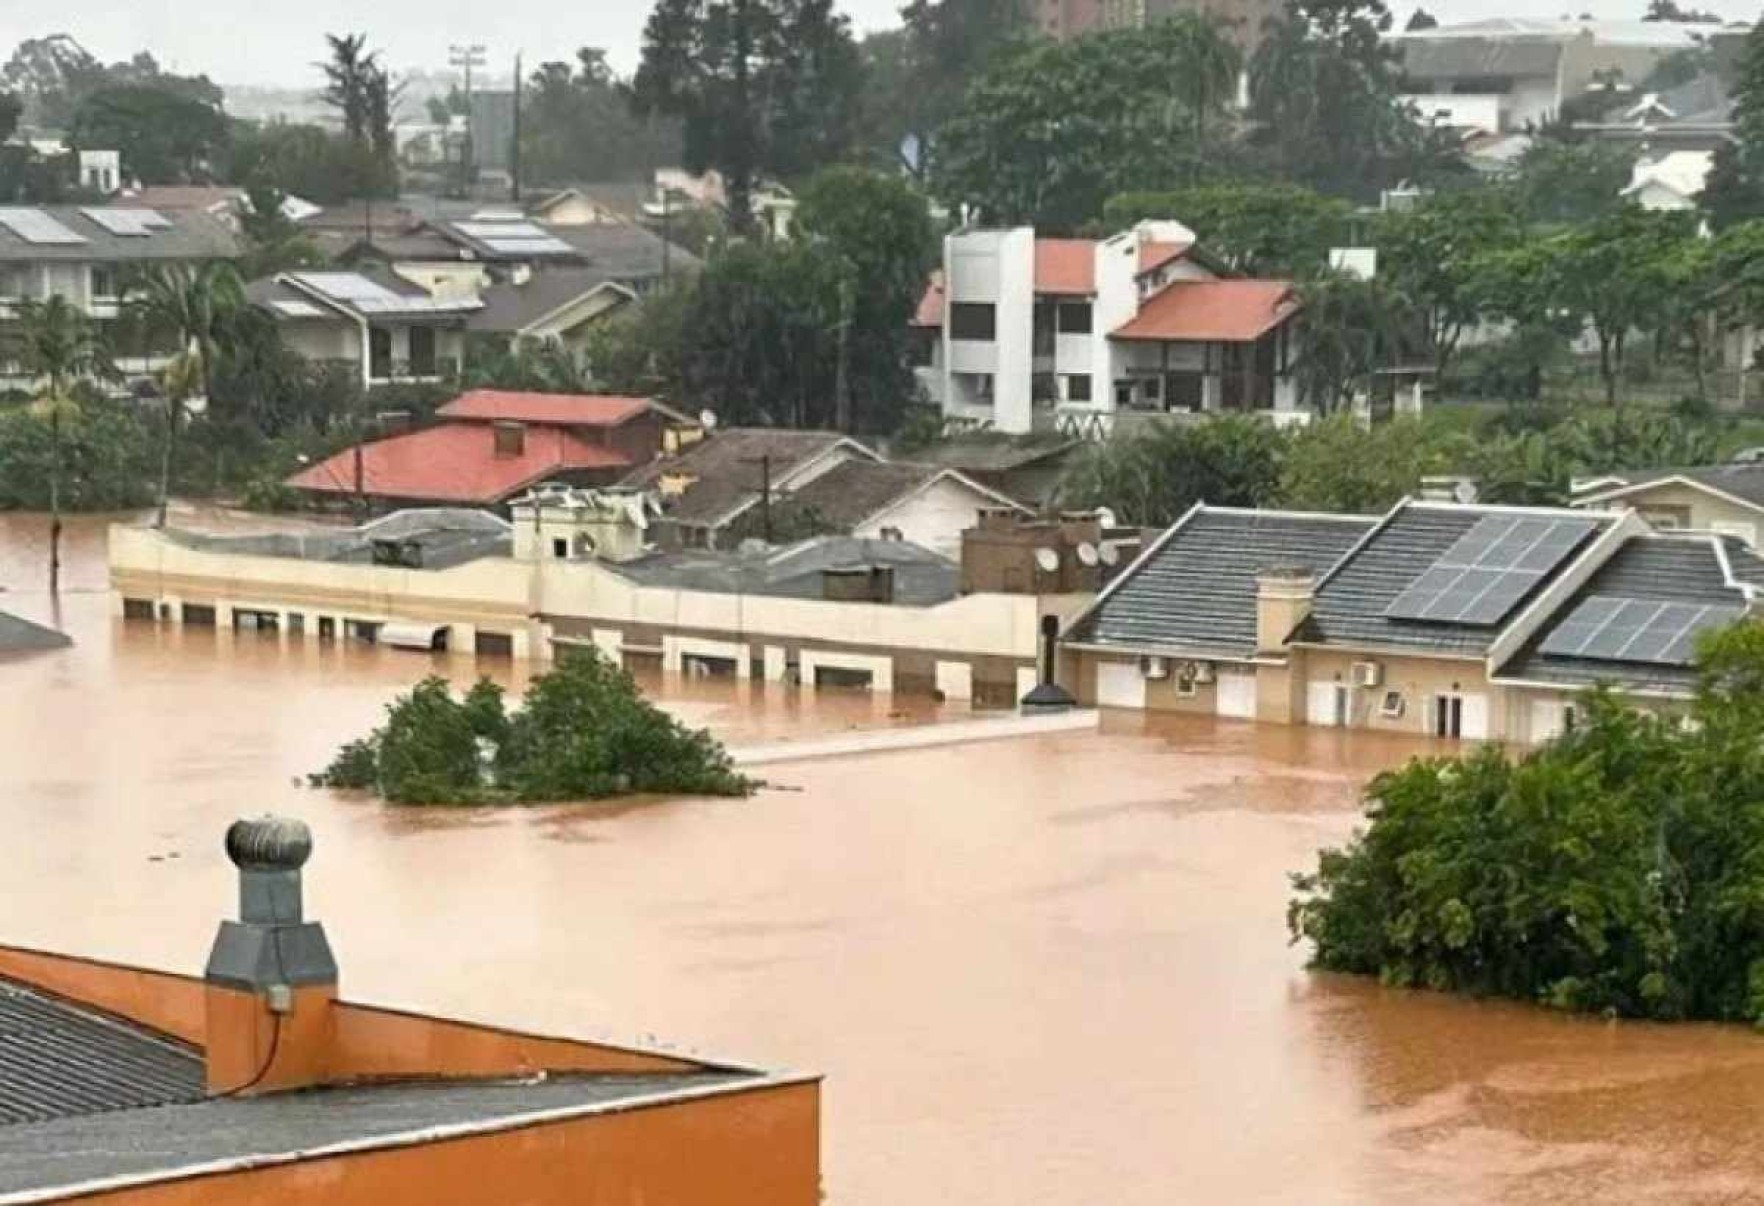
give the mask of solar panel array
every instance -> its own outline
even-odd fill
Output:
[[[34,245],[79,245],[88,242],[85,237],[72,230],[42,210],[24,207],[0,207],[0,223],[12,231],[19,239]]]
[[[1679,666],[1691,665],[1697,636],[1706,629],[1735,621],[1745,613],[1742,607],[1593,595],[1583,600],[1543,641],[1539,651],[1548,656],[1569,656],[1601,661],[1634,662]]]
[[[1500,623],[1536,585],[1557,568],[1597,525],[1597,521],[1508,514],[1487,515],[1459,539],[1387,607],[1384,614],[1389,618],[1483,626]]]
[[[481,308],[483,303],[478,298],[436,298],[423,294],[401,294],[363,275],[346,272],[306,272],[293,274],[292,280],[326,297],[346,304],[362,314],[445,314],[470,312]]]
[[[460,221],[454,225],[459,232],[482,243],[497,254],[515,256],[567,255],[575,253],[572,245],[531,222],[522,220]]]
[[[499,254],[516,255],[566,255],[574,253],[574,248],[566,242],[550,235],[537,238],[496,238],[483,240],[486,246]]]
[[[93,207],[80,210],[83,215],[112,234],[121,237],[148,237],[157,230],[172,228],[173,223],[152,209],[130,208],[101,208]]]

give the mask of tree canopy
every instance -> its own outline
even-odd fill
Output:
[[[76,108],[69,129],[69,137],[78,146],[119,149],[125,176],[149,184],[205,183],[227,146],[230,125],[218,105],[148,83],[120,83],[101,86],[87,93]]]
[[[655,169],[678,161],[681,152],[679,123],[669,118],[643,118],[632,112],[628,85],[614,74],[602,49],[587,47],[578,49],[575,62],[549,61],[541,63],[528,79],[523,105],[522,150],[523,175],[536,182],[558,184],[580,181],[649,180]]]
[[[565,650],[554,668],[531,679],[518,711],[507,712],[501,688],[484,678],[457,700],[445,679],[429,677],[388,706],[386,722],[367,738],[347,744],[325,771],[310,777],[315,786],[370,790],[396,804],[466,804],[564,802],[638,793],[744,797],[759,785],[735,772],[725,750],[706,730],[690,730],[644,698],[629,675],[592,650]]]
[[[1492,744],[1460,757],[1418,760],[1374,779],[1367,792],[1369,826],[1345,848],[1322,852],[1315,873],[1297,876],[1289,920],[1293,937],[1311,943],[1315,967],[1379,977],[1390,984],[1523,999],[1563,1008],[1659,1019],[1764,1020],[1764,755],[1756,738],[1764,721],[1764,627],[1743,623],[1705,639],[1699,655],[1700,686],[1687,716],[1641,713],[1604,693],[1583,698],[1574,728],[1541,748],[1517,757]]]

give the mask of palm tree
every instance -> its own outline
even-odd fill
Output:
[[[165,526],[171,473],[179,428],[190,398],[200,395],[207,403],[220,339],[225,326],[244,305],[244,287],[236,271],[229,263],[213,261],[197,265],[164,265],[153,268],[140,279],[138,294],[132,304],[147,328],[169,331],[178,339],[179,357],[165,370],[166,432],[162,454],[157,523]]]
[[[17,304],[17,358],[24,370],[45,387],[36,407],[48,420],[51,440],[50,493],[50,594],[58,594],[60,570],[62,443],[64,421],[77,414],[78,406],[71,388],[80,379],[110,374],[110,364],[102,340],[88,317],[58,293],[44,300],[26,299]]]

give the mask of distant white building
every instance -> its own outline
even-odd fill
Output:
[[[1566,101],[1596,86],[1637,87],[1666,55],[1695,47],[1721,27],[1667,22],[1515,18],[1499,18],[1394,34],[1408,97],[1425,121],[1456,128],[1492,132],[1518,131],[1554,120]]]
[[[1671,152],[1657,159],[1636,163],[1631,182],[1624,190],[1623,196],[1650,210],[1694,210],[1713,162],[1713,152],[1688,150]]]
[[[108,196],[116,193],[123,185],[119,150],[73,150],[62,139],[31,139],[28,144],[37,156],[47,159],[59,158],[71,154],[77,157],[78,187],[90,192]]]
[[[1295,353],[1292,321],[1299,304],[1290,281],[1227,279],[1196,247],[1195,233],[1176,221],[1148,221],[1105,240],[1038,238],[1031,227],[964,231],[946,237],[942,270],[931,281],[914,317],[919,384],[951,421],[1013,434],[1048,429],[1088,436],[1104,433],[1125,413],[1245,411],[1263,413],[1283,422],[1305,422],[1291,370]]]

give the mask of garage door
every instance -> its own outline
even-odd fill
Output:
[[[1097,704],[1102,707],[1144,709],[1146,700],[1146,682],[1137,662],[1102,661],[1097,664]]]
[[[1216,688],[1216,711],[1219,716],[1242,719],[1255,719],[1257,710],[1256,695],[1256,677],[1253,669],[1219,667],[1217,671]]]

